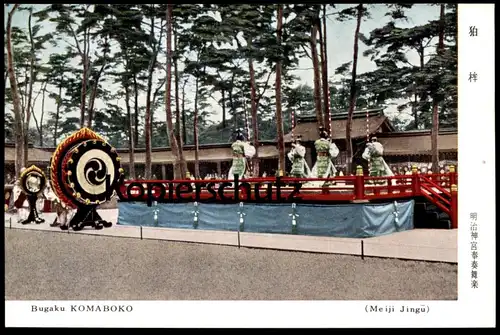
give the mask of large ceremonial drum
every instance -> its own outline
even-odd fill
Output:
[[[20,185],[23,190],[26,194],[34,195],[35,196],[42,192],[44,187],[46,184],[46,177],[44,173],[41,169],[33,165],[23,171],[20,176]]]
[[[88,128],[83,128],[61,142],[52,156],[51,167],[51,185],[58,198],[66,204],[74,208],[78,207],[98,205],[103,203],[110,199],[111,195],[123,172],[120,166],[120,158],[115,149],[100,136]]]

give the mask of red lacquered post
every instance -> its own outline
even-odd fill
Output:
[[[362,166],[358,165],[356,169],[356,177],[354,185],[355,199],[358,200],[363,200],[365,191],[364,188],[364,179]]]
[[[454,165],[450,165],[449,168],[449,181],[450,185],[457,185],[457,175],[456,170]]]
[[[457,229],[458,227],[458,189],[456,184],[452,184],[450,188],[451,191],[450,216],[451,221],[452,229]]]
[[[413,196],[417,196],[420,195],[420,183],[418,171],[416,165],[413,165],[412,168],[412,190]]]

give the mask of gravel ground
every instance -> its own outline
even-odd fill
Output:
[[[457,265],[388,259],[366,258],[338,255],[251,249],[222,246],[98,236],[5,229],[5,300],[448,300],[457,299]]]

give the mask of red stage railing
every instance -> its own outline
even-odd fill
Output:
[[[361,167],[358,167],[356,176],[342,176],[331,178],[302,178],[280,177],[281,184],[301,183],[301,188],[295,195],[300,196],[302,201],[319,202],[364,202],[376,200],[395,200],[423,196],[450,216],[453,228],[457,228],[457,174],[454,168],[450,166],[450,172],[442,174],[419,174],[415,166],[412,170],[412,175],[399,175],[387,177],[372,177],[364,176]],[[177,199],[176,190],[179,184],[183,199],[189,199],[189,192],[201,200],[209,199],[213,195],[205,188],[208,183],[214,183],[213,191],[217,192],[219,186],[223,183],[233,184],[233,180],[222,179],[200,180],[183,179],[185,180],[128,180],[124,182],[120,189],[123,196],[127,198],[127,187],[132,183],[143,184],[144,192],[142,201],[146,200],[149,187],[154,199],[158,200],[161,190],[158,184],[162,184],[165,191],[164,199]],[[255,185],[260,184],[259,196],[264,197],[267,193],[268,185],[271,184],[271,197],[273,201],[277,201],[276,183],[277,179],[273,177],[261,177],[239,180],[238,201],[250,201],[255,200]],[[280,191],[280,196],[288,196],[295,191],[293,186],[281,186]],[[229,186],[224,188],[222,194],[228,198],[235,195],[234,187]],[[131,188],[131,194],[134,198],[140,194],[139,186]],[[248,193],[248,185],[253,189]],[[147,186],[151,184],[156,184],[156,186]]]

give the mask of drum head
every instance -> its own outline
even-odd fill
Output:
[[[20,183],[23,190],[26,194],[33,195],[37,195],[42,192],[44,187],[46,183],[46,177],[43,171],[39,168],[33,165],[22,172],[20,179]]]

